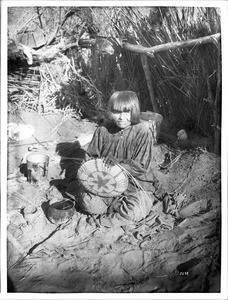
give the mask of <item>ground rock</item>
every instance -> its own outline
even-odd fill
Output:
[[[148,222],[136,228],[118,228],[118,230],[99,228],[93,219],[77,211],[69,223],[55,231],[57,226],[49,222],[43,210],[42,204],[47,202],[47,192],[51,190],[46,186],[33,186],[27,182],[22,182],[16,186],[12,185],[8,194],[8,211],[19,210],[29,204],[35,205],[42,212],[40,221],[35,222],[34,226],[24,224],[18,231],[14,230],[22,220],[20,215],[10,218],[9,231],[21,244],[32,246],[40,243],[20,265],[9,270],[9,274],[15,286],[16,292],[60,292],[64,293],[73,292],[77,293],[88,292],[131,292],[136,293],[192,291],[196,292],[217,290],[219,286],[214,283],[209,287],[204,287],[207,280],[216,281],[216,277],[219,273],[220,237],[219,233],[221,205],[220,196],[220,158],[210,153],[196,149],[187,151],[173,149],[163,144],[154,145],[153,159],[153,170],[167,194],[169,194],[173,207],[179,215],[165,212],[162,200],[154,208],[155,218],[152,214]],[[64,121],[59,128],[56,118],[45,129],[45,137],[49,138],[53,131],[61,140],[64,131],[71,141],[76,134],[85,133],[91,134],[95,127],[84,131],[84,124],[80,123],[75,130],[72,123],[69,136],[69,127],[64,128]],[[62,158],[55,163],[49,165],[50,173],[57,179],[63,180],[64,174],[60,175]],[[21,254],[17,247],[9,242],[8,265],[20,258]],[[70,179],[75,175],[75,166],[68,160],[65,170],[68,177],[64,180]],[[160,168],[167,153],[171,153],[171,162],[164,168]],[[49,198],[62,198],[62,193],[57,189]],[[25,149],[21,146],[16,159],[23,157]],[[69,192],[76,193],[75,181],[69,187]],[[180,276],[180,270],[186,268],[189,276]],[[162,228],[161,224],[174,224],[172,228]],[[73,143],[72,150],[72,156],[77,143]],[[212,277],[207,274],[210,268]],[[15,149],[9,155],[14,156]],[[10,167],[16,162],[14,158]],[[41,138],[42,134],[36,138]]]
[[[142,267],[144,262],[143,257],[143,253],[141,250],[137,250],[135,251],[130,251],[128,252],[123,254],[122,259],[121,268],[122,268],[128,272],[129,274],[133,275],[138,272],[138,270]]]
[[[155,292],[160,290],[163,285],[163,284],[162,280],[158,278],[153,278],[153,277],[144,281],[143,283],[139,284],[135,284],[132,289],[132,292],[137,293],[150,293]]]

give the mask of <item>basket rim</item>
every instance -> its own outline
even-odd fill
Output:
[[[141,112],[140,115],[140,119],[144,121],[149,121],[150,119],[150,117],[155,119],[159,119],[156,121],[161,121],[163,120],[163,116],[161,114],[154,112]],[[146,118],[147,116],[147,119],[142,119],[145,118]]]
[[[98,161],[101,163],[105,163],[104,162],[102,158],[94,158],[87,161],[82,164],[78,171],[78,178],[83,187],[92,194],[104,197],[112,197],[117,196],[123,193],[127,188],[129,182],[127,176],[119,165],[110,166],[109,169],[93,171],[85,170],[86,165],[94,164],[97,168],[99,165],[95,163]],[[107,188],[106,192],[104,187],[101,191],[100,186],[96,191],[96,178],[93,177],[96,176],[97,173],[100,177],[98,181],[100,180],[102,176],[104,176],[106,183],[105,181],[106,186],[111,181],[113,182],[109,185],[113,185],[113,189],[112,190]],[[114,168],[117,169],[119,173],[116,174],[112,174],[111,170]],[[121,180],[120,181],[116,180],[120,174],[121,178]],[[104,165],[100,165],[101,168]],[[98,187],[100,183],[98,182]]]

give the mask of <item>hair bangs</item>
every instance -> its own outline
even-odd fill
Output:
[[[111,110],[114,111],[124,112],[128,112],[132,110],[132,105],[131,101],[127,101],[126,99],[117,98],[112,104]]]
[[[132,124],[136,124],[140,122],[140,112],[139,101],[137,96],[135,92],[129,91],[115,91],[110,98],[108,106],[108,110],[110,113],[115,112],[131,112],[131,118]]]

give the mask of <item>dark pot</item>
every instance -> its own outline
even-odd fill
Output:
[[[58,225],[61,224],[65,223],[70,220],[73,216],[75,212],[75,209],[74,204],[71,200],[65,199],[63,199],[63,200],[55,202],[52,202],[52,200],[49,204],[48,213],[48,218],[51,223],[58,224]]]

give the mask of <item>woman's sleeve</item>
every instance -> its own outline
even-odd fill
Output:
[[[138,134],[137,134],[132,146],[134,148],[131,159],[127,159],[123,160],[122,165],[134,176],[139,177],[147,172],[150,167],[151,162],[152,158],[152,147],[153,145],[152,134],[149,130],[147,131],[143,131]]]
[[[101,152],[103,140],[102,128],[100,127],[98,127],[95,131],[92,139],[88,146],[87,150],[87,154],[91,157],[96,158],[100,158],[101,156]]]

